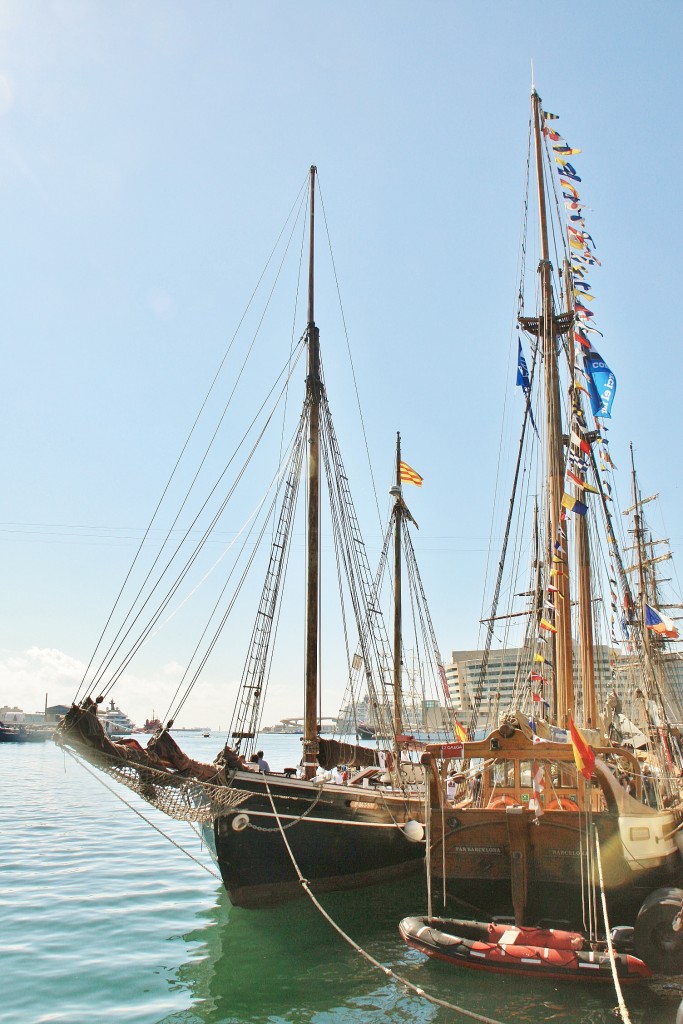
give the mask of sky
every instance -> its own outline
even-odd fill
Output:
[[[0,702],[32,711],[73,699],[145,528],[269,253],[312,163],[317,166],[343,311],[341,327],[334,284],[321,284],[315,303],[330,400],[347,466],[360,482],[359,519],[372,550],[381,530],[368,482],[365,440],[378,489],[390,480],[395,433],[401,431],[405,459],[425,478],[408,500],[419,527],[414,542],[442,654],[478,645],[488,565],[497,558],[501,527],[493,512],[500,461],[514,433],[515,314],[532,67],[537,89],[571,144],[581,147],[582,192],[590,206],[590,228],[602,261],[596,291],[603,353],[618,378],[609,443],[628,499],[628,444],[633,443],[644,493],[660,493],[658,528],[675,549],[682,537],[680,354],[681,207],[680,196],[683,7],[667,0],[646,8],[630,0],[605,0],[574,21],[566,5],[529,0],[322,2],[159,0],[107,4],[97,0],[0,0],[0,281],[3,348],[0,669]],[[128,669],[112,695],[137,722],[165,708],[182,671],[181,630],[171,627]],[[182,724],[219,726],[228,719],[252,621],[241,609],[222,647],[215,652],[183,714]],[[301,644],[294,624],[281,672],[275,668],[263,723],[302,713]],[[286,317],[262,364],[268,370],[285,362],[292,332]],[[356,397],[348,363],[347,332],[366,436],[353,423]],[[336,714],[343,685],[333,680],[322,712]]]

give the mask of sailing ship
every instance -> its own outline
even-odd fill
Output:
[[[676,623],[683,605],[680,601],[671,602],[667,586],[670,580],[660,576],[660,570],[673,558],[668,539],[654,536],[644,507],[654,508],[659,495],[643,496],[636,471],[634,453],[631,444],[631,505],[621,513],[632,523],[629,532],[632,543],[624,549],[633,553],[625,571],[637,596],[635,608],[627,597],[623,611],[624,628],[627,632],[634,617],[643,622],[642,638],[656,686],[656,701],[649,700],[639,684],[638,652],[626,635],[626,654],[620,660],[620,674],[626,701],[611,709],[608,725],[611,737],[617,742],[633,738],[631,745],[645,749],[647,736],[656,732],[667,742],[667,734],[671,736],[675,756],[681,742],[681,725],[683,721],[683,656],[677,648],[680,637]]]
[[[425,778],[413,738],[404,732],[403,677],[405,658],[402,637],[402,552],[408,552],[411,606],[421,609],[418,630],[428,654],[419,659],[422,674],[438,689],[440,706],[448,701],[448,689],[408,531],[412,519],[401,493],[408,469],[414,482],[416,475],[402,460],[400,436],[397,440],[389,520],[378,568],[372,574],[330,414],[322,368],[319,333],[314,314],[314,261],[316,169],[311,167],[308,187],[309,260],[306,328],[291,363],[305,351],[307,362],[305,399],[294,435],[276,475],[276,497],[271,504],[272,539],[266,574],[229,730],[230,740],[211,765],[187,758],[171,736],[173,713],[143,749],[135,739],[111,744],[99,729],[98,700],[107,695],[120,674],[108,653],[103,662],[107,669],[88,681],[61,727],[60,741],[172,816],[200,824],[232,902],[243,907],[269,906],[302,895],[301,877],[316,891],[356,888],[418,872],[424,862]],[[256,750],[277,625],[283,606],[283,581],[290,554],[299,484],[305,477],[305,527],[307,539],[304,674],[303,756],[298,771],[260,772],[248,769],[249,758]],[[367,693],[379,737],[373,747],[321,736],[320,679],[320,529],[323,467],[335,539],[336,564],[348,587],[346,632],[354,622],[358,645],[347,652],[347,680],[357,699]],[[393,646],[380,607],[386,572],[393,565]],[[432,725],[431,738],[453,736],[454,718],[447,711]],[[193,677],[193,684],[230,616],[225,612]],[[140,597],[120,635],[125,635],[147,601]],[[331,772],[342,764],[349,784],[337,785]],[[159,621],[155,613],[140,633],[144,642]],[[182,708],[191,686],[177,705]]]
[[[572,148],[559,134],[555,116],[544,111],[536,90],[532,92],[529,149],[537,180],[539,253],[537,284],[539,307],[529,316],[520,291],[517,383],[524,395],[524,414],[503,546],[487,628],[478,686],[464,744],[429,744],[424,758],[431,776],[430,873],[446,898],[460,899],[477,918],[480,910],[513,916],[518,926],[562,918],[587,929],[598,927],[596,836],[604,863],[603,884],[613,920],[631,925],[654,890],[683,884],[683,867],[677,842],[683,819],[680,785],[682,758],[677,732],[671,727],[661,681],[646,576],[647,552],[641,524],[635,527],[640,569],[636,590],[623,559],[611,506],[613,465],[606,436],[616,379],[594,347],[595,337],[587,278],[597,263],[593,241],[586,228]],[[475,741],[495,625],[502,628],[515,661],[515,681],[510,703]],[[626,679],[619,671],[629,662],[631,692],[645,710],[639,720],[642,745],[613,727],[615,710],[627,700]],[[514,538],[516,529],[532,534],[526,589],[519,593],[523,544]],[[527,607],[502,607],[501,593],[524,597]],[[601,673],[598,652],[609,651],[610,673]],[[564,206],[568,214],[551,228],[551,217]],[[665,615],[657,614],[657,629],[668,626]],[[533,354],[528,366],[522,340]],[[637,522],[642,501],[634,499]],[[512,586],[504,583],[511,567]]]

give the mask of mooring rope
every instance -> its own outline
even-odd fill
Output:
[[[617,972],[608,916],[603,876],[599,839],[597,829],[594,830],[595,846],[598,869],[603,914],[606,933],[606,939],[613,980],[617,996],[619,1010],[624,1024],[631,1024],[630,1017],[623,996]]]
[[[276,808],[267,780],[264,774],[264,784],[278,828],[299,881],[306,894],[319,912],[341,938],[371,965],[418,996],[433,1004],[453,1011],[482,1024],[502,1024],[502,1022],[433,996],[404,977],[382,964],[355,942],[330,916],[311,891],[308,880],[303,877],[292,851]],[[220,874],[201,861],[160,828],[112,787],[83,760],[67,747],[61,749],[84,769],[113,795],[177,849],[218,881],[222,882]],[[620,1012],[624,1024],[632,1024],[622,993],[616,969],[615,956],[611,938],[602,871],[599,840],[596,830],[595,840],[602,904],[611,969]]]
[[[167,834],[127,800],[115,789],[107,784],[102,776],[95,773],[83,759],[79,758],[69,747],[63,746],[62,750],[67,753],[82,767],[105,788],[171,844],[197,864],[218,881],[222,881],[220,874],[215,871],[197,858]]]
[[[478,1021],[484,1024],[502,1024],[497,1020],[474,1012],[431,995],[423,989],[379,962],[356,943],[330,916],[311,891],[308,880],[303,877],[284,831],[280,826],[280,831],[292,864],[304,891],[320,913],[341,938],[369,963],[384,974],[407,988],[415,994],[434,1004],[456,1012],[470,1019]],[[276,821],[280,821],[267,780],[264,779],[266,789]]]

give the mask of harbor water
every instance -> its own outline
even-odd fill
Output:
[[[337,933],[308,897],[272,910],[248,911],[231,907],[206,850],[189,825],[170,821],[113,782],[89,771],[52,743],[0,745],[2,828],[0,832],[0,960],[3,980],[0,1014],[1,1024],[243,1024],[444,1024],[467,1019],[453,1010],[428,1002],[369,962]],[[427,896],[423,877],[412,883],[319,897],[324,909],[349,938],[382,965],[436,998],[505,1024],[607,1024],[620,1019],[612,985],[597,986],[503,977],[448,967],[408,948],[398,934],[398,921],[407,914],[426,914]],[[673,1024],[683,993],[683,979],[663,979],[623,989],[632,1024]],[[299,762],[300,737],[265,733],[260,743],[273,770]],[[176,733],[179,743],[190,755],[210,762],[226,740],[220,734]]]

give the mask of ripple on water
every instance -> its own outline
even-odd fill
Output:
[[[319,1024],[453,1024],[454,1014],[415,997],[360,958],[330,927],[306,899],[272,911],[248,912],[232,908],[218,883],[178,851],[90,775],[50,743],[16,750],[0,747],[4,824],[0,840],[0,960],[4,978],[2,1024]],[[613,1024],[616,999],[610,987],[588,989],[454,971],[407,948],[399,936],[397,907],[406,905],[404,886],[321,898],[326,910],[355,941],[383,964],[442,999],[509,1024]],[[625,991],[633,1024],[674,1024],[681,990],[647,987]],[[144,813],[207,865],[210,860],[189,828],[145,808]],[[426,897],[419,879],[410,894],[412,912],[422,911]],[[146,807],[124,791],[133,806]]]

